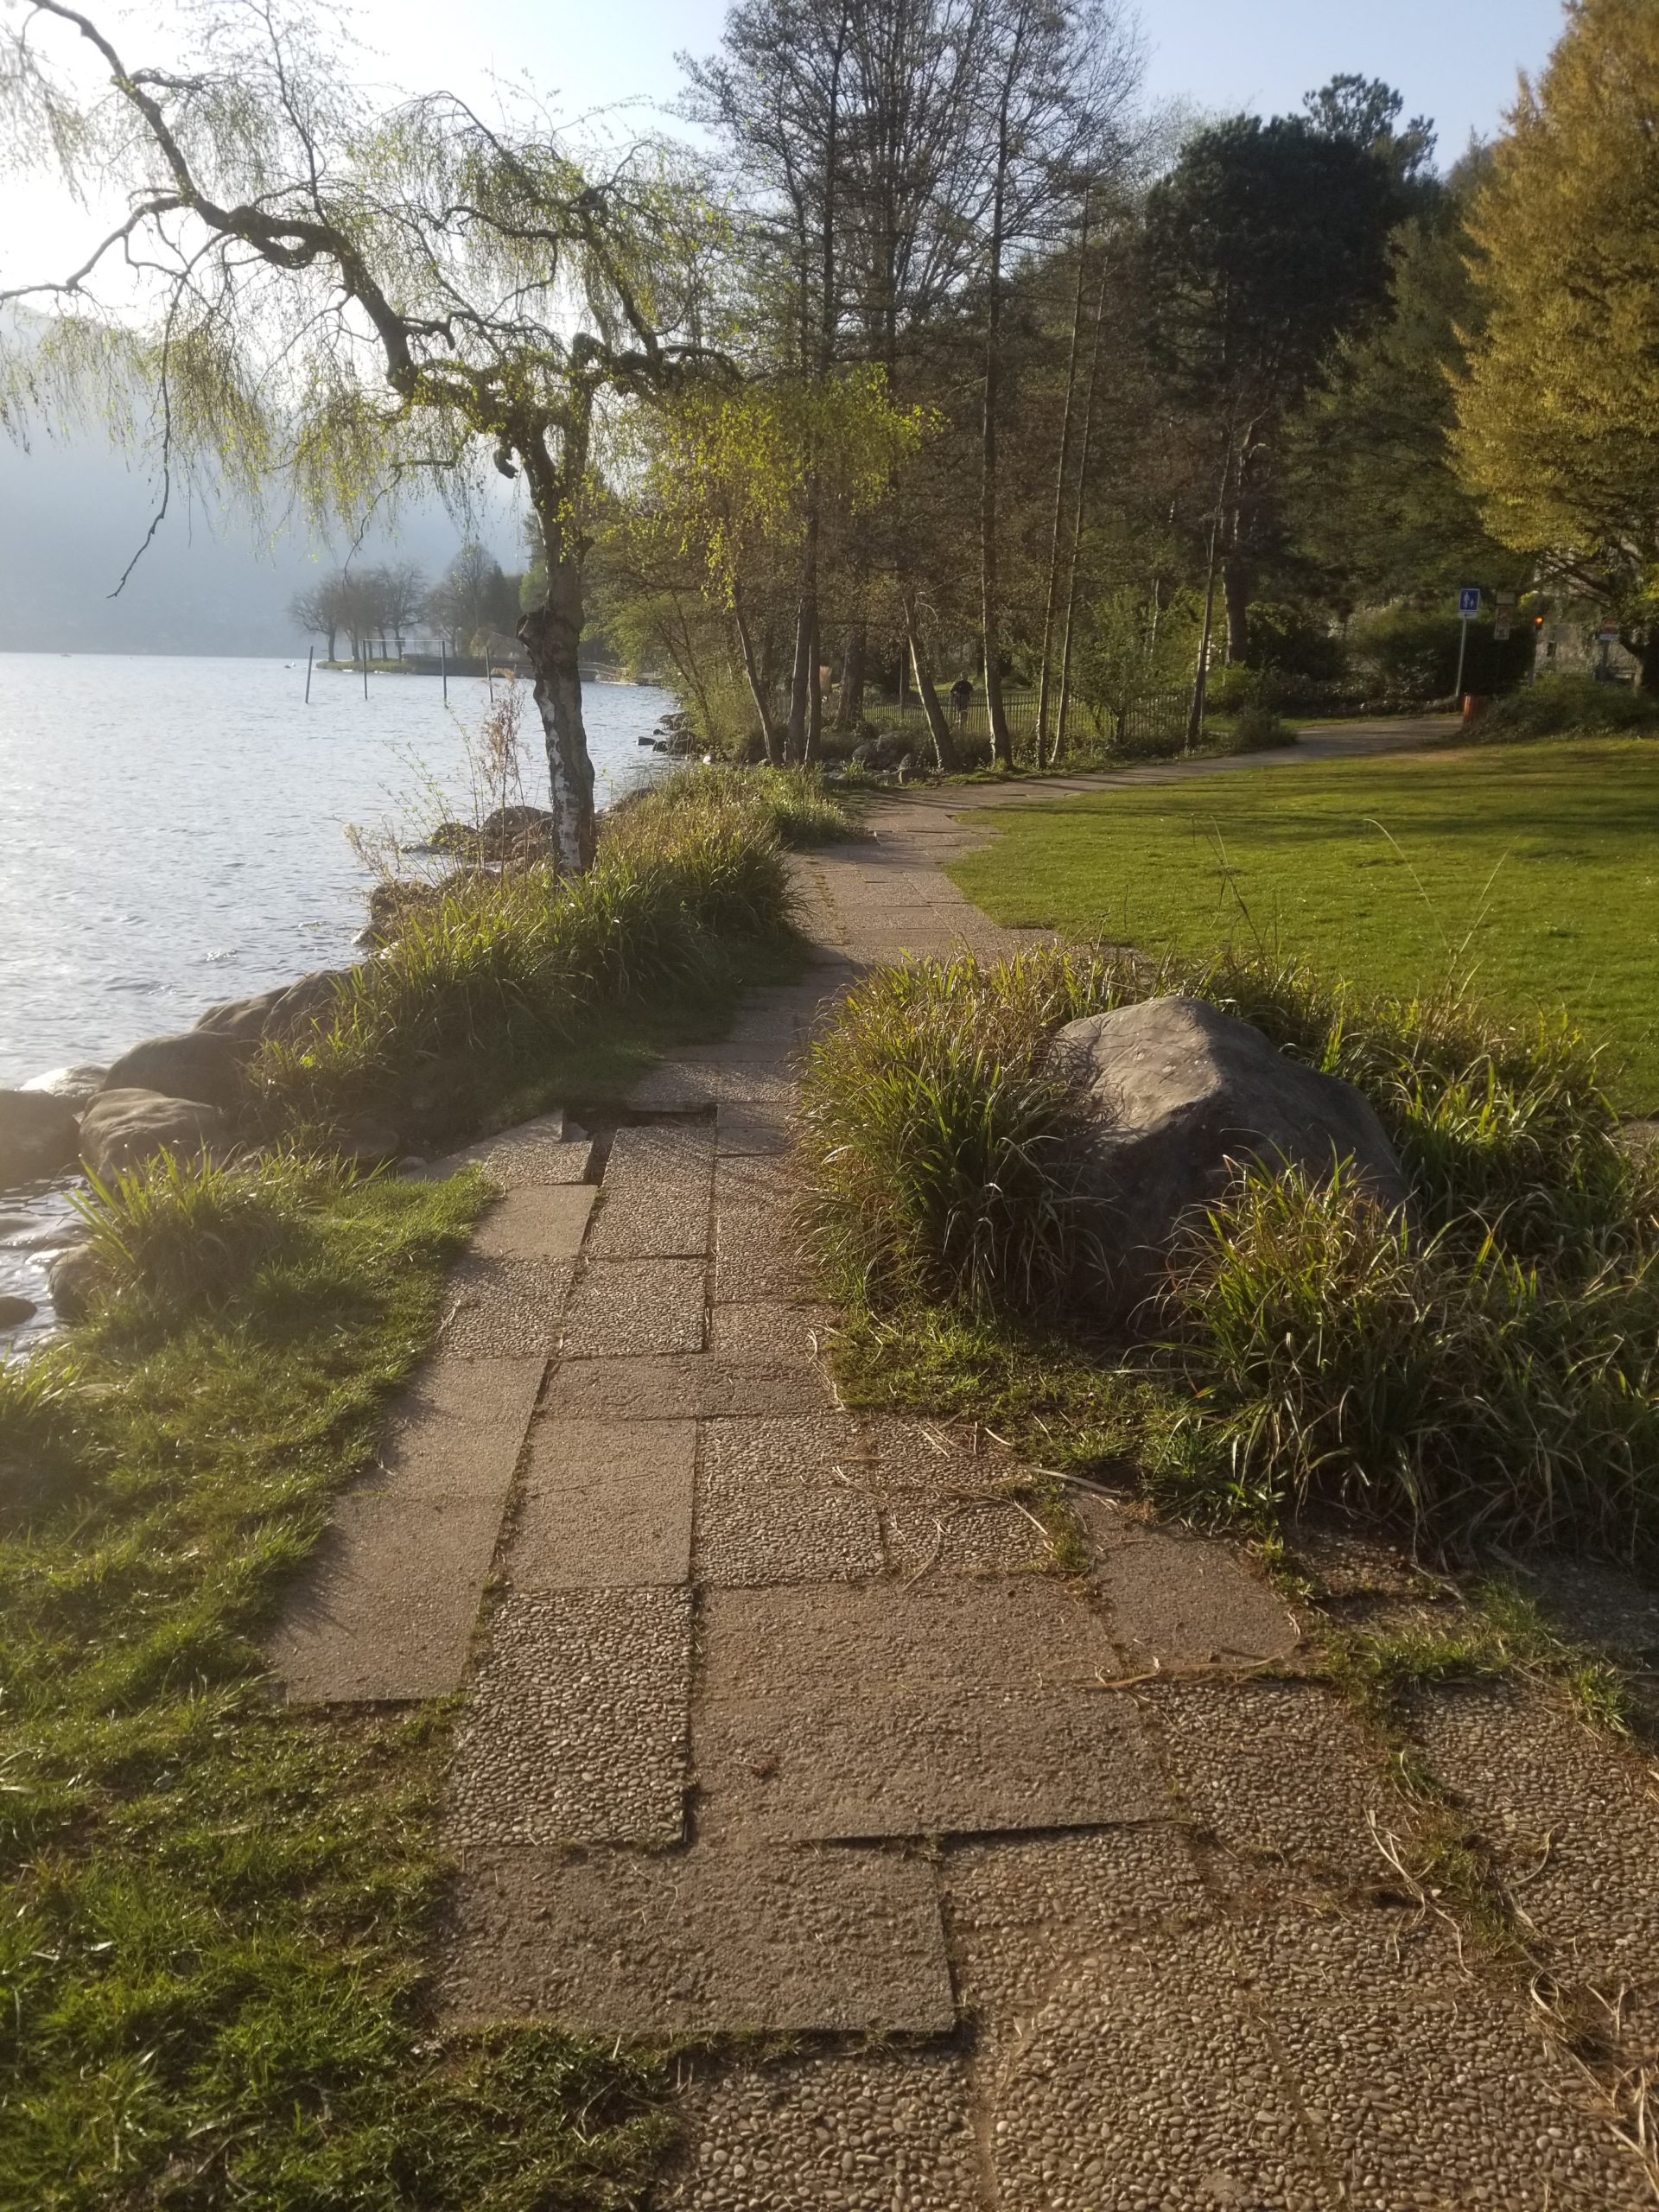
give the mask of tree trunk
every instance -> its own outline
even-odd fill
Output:
[[[769,765],[776,765],[775,741],[770,718],[768,689],[761,677],[747,618],[740,597],[734,595],[734,616],[747,682],[756,714],[765,758]]]
[[[592,863],[596,844],[594,778],[583,725],[579,656],[583,614],[582,575],[578,563],[555,550],[558,540],[548,531],[548,595],[545,604],[524,614],[517,629],[531,665],[533,696],[543,726],[549,768],[554,850],[562,872],[584,873]]]
[[[1050,664],[1061,558],[1064,508],[1082,326],[1090,216],[1089,199],[1085,191],[1079,227],[1078,261],[1058,454],[1056,467],[1048,569],[1041,643],[1035,746],[1036,766],[1043,767],[1047,746],[1050,688]]]
[[[1089,455],[1093,431],[1109,271],[1103,254],[1099,291],[1094,320],[1090,370],[1079,442],[1072,534],[1068,559],[1059,693],[1052,760],[1058,764],[1066,747],[1076,608]]]
[[[941,772],[954,772],[960,763],[945,712],[940,704],[930,653],[920,621],[919,610],[913,590],[906,589],[904,595],[906,635],[913,677],[935,749],[937,764]]]
[[[866,631],[863,622],[850,625],[844,640],[839,694],[835,726],[839,734],[849,734],[856,731],[861,721],[865,677]]]
[[[816,599],[812,611],[807,723],[802,759],[804,765],[815,764],[820,757],[823,721],[823,692],[820,671],[821,644]]]
[[[1228,664],[1241,665],[1247,660],[1249,647],[1249,613],[1253,580],[1249,564],[1235,551],[1224,562],[1222,571],[1228,642]]]
[[[1000,592],[998,531],[998,486],[1001,298],[1001,287],[1007,186],[1011,154],[1008,112],[1012,86],[1005,82],[999,118],[999,137],[988,265],[987,324],[982,397],[981,510],[982,626],[988,713],[994,760],[1011,766],[1014,751],[1002,695],[1000,640]]]
[[[331,663],[336,659],[337,629],[331,626],[327,632],[327,658]]]
[[[817,488],[815,483],[809,489],[791,680],[786,756],[791,763],[805,760],[812,695],[817,684],[817,595],[818,537]]]
[[[1638,641],[1632,633],[1621,633],[1620,642],[1627,651],[1634,654],[1639,663],[1634,687],[1640,693],[1650,695],[1659,692],[1659,621],[1649,626]]]

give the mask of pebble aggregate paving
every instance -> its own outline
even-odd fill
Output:
[[[624,1125],[594,1143],[551,1115],[421,1173],[477,1160],[504,1192],[455,1273],[440,1350],[395,1408],[378,1465],[350,1493],[272,1641],[271,1664],[289,1699],[421,1700],[464,1689],[442,1827],[458,1864],[435,1978],[444,2017],[469,2026],[535,2018],[594,2035],[696,2036],[677,2102],[682,2145],[648,2200],[657,2212],[1621,2212],[1652,2196],[1519,1976],[1459,1950],[1437,1913],[1405,1910],[1378,1842],[1409,1821],[1381,1750],[1308,1669],[1301,1621],[1232,1545],[1165,1533],[1121,1497],[1067,1489],[1092,1565],[1055,1553],[1040,1474],[967,1425],[840,1408],[819,1347],[832,1324],[795,1240],[789,1125],[797,1058],[824,1001],[890,949],[1007,950],[1021,941],[969,908],[939,869],[978,834],[959,813],[1019,798],[1013,787],[904,796],[874,813],[874,834],[794,862],[804,924],[827,956],[801,985],[755,993],[728,1042],[667,1060],[636,1087]],[[1514,1876],[1541,1961],[1623,2003],[1628,2063],[1659,2059],[1659,1808],[1651,1773],[1606,1750],[1541,1694],[1438,1690],[1410,1714],[1414,1748]],[[1357,1604],[1417,1585],[1392,1554],[1335,1545],[1326,1580]],[[1635,1585],[1618,1600],[1630,1649],[1650,1652],[1659,1612]],[[721,2037],[788,2037],[779,2056]]]

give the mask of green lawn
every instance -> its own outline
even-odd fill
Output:
[[[1013,809],[995,817],[994,842],[950,869],[960,887],[999,921],[1183,951],[1261,943],[1368,987],[1414,994],[1456,976],[1496,1007],[1516,1014],[1563,1009],[1608,1052],[1609,1089],[1629,1110],[1659,1107],[1659,743],[1612,738],[1554,741],[1227,773]]]

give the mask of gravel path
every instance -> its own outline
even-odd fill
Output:
[[[1079,1501],[1089,1569],[1060,1573],[1021,1468],[983,1433],[840,1408],[819,1352],[827,1313],[792,1243],[786,1128],[798,1052],[823,1004],[868,962],[965,944],[991,953],[1015,941],[959,898],[938,863],[974,833],[953,817],[1021,793],[991,788],[905,795],[875,810],[875,837],[810,856],[798,879],[819,964],[801,985],[757,993],[728,1042],[666,1062],[639,1086],[626,1124],[593,1147],[552,1119],[483,1147],[506,1194],[483,1223],[439,1347],[392,1427],[381,1475],[350,1498],[272,1654],[291,1697],[321,1704],[466,1694],[445,1821],[458,1869],[438,1973],[443,2012],[461,2025],[534,2018],[598,2033],[696,2038],[683,2069],[683,2150],[653,2201],[658,2212],[1121,2212],[1192,2207],[1624,2212],[1656,2196],[1614,2123],[1639,2121],[1641,2066],[1659,2052],[1659,1816],[1652,1778],[1529,1691],[1438,1693],[1417,1719],[1426,1758],[1524,1889],[1541,1960],[1605,2000],[1581,2063],[1516,1969],[1484,1964],[1436,1900],[1408,1894],[1386,1855],[1411,1818],[1382,1755],[1316,1674],[1313,1632],[1236,1547],[1167,1532],[1105,1495]],[[1383,1553],[1340,1562],[1340,1603],[1398,1606],[1417,1586]]]

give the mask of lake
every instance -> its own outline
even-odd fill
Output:
[[[316,671],[305,704],[306,660],[0,654],[0,1088],[77,1061],[104,1064],[141,1039],[188,1027],[206,1007],[354,957],[370,877],[344,836],[347,823],[419,834],[444,810],[472,818],[467,734],[476,733],[491,703],[485,682],[451,678],[447,709],[438,678],[371,675]],[[592,684],[583,702],[601,806],[663,772],[664,758],[639,745],[677,702],[657,687]],[[48,1325],[44,1267],[75,1225],[65,1194],[0,1194],[0,1288],[36,1300],[41,1313],[16,1339],[22,1349]],[[526,689],[523,696],[526,799],[546,804],[539,727]]]
[[[369,877],[345,841],[346,824],[419,826],[432,812],[432,788],[470,816],[464,731],[476,730],[490,702],[484,682],[451,678],[447,710],[438,678],[371,675],[365,700],[360,675],[317,671],[304,704],[306,661],[0,654],[0,1087],[75,1061],[102,1063],[143,1038],[188,1027],[206,1007],[352,957]],[[663,757],[639,746],[677,702],[655,686],[589,685],[584,703],[601,805],[661,771]],[[526,692],[526,798],[546,804],[538,726]]]

